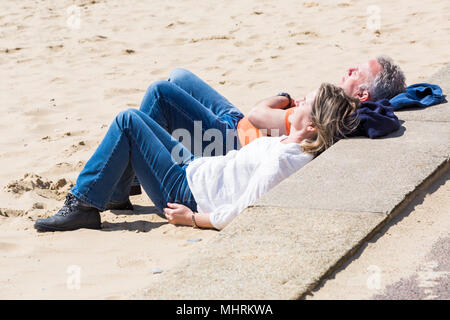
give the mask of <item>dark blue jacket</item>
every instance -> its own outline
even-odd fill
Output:
[[[374,102],[362,102],[356,112],[356,115],[359,119],[359,124],[356,129],[347,136],[365,136],[371,138],[375,138],[383,136],[395,131],[400,127],[400,123],[396,115],[394,114],[389,101],[385,99]]]

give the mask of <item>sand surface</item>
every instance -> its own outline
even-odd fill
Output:
[[[98,0],[58,1],[5,0],[0,2],[0,104],[2,119],[0,126],[0,298],[117,298],[144,287],[158,275],[151,272],[154,267],[166,270],[214,237],[216,231],[202,231],[168,225],[155,212],[146,196],[138,196],[131,200],[140,206],[136,212],[106,212],[102,214],[104,230],[100,231],[82,230],[66,233],[37,234],[32,227],[36,218],[53,215],[60,207],[65,194],[102,138],[115,115],[123,109],[138,107],[148,85],[154,81],[166,79],[173,68],[184,67],[196,73],[240,108],[245,113],[259,100],[285,90],[298,98],[318,87],[321,82],[338,82],[348,68],[381,54],[391,55],[402,67],[410,84],[423,81],[449,61],[447,37],[450,33],[450,4],[446,1],[394,1],[379,0],[373,8],[373,1],[264,1],[234,0],[223,2],[202,0],[102,1]],[[69,285],[74,278],[74,269],[81,278],[80,290]],[[186,242],[193,238],[202,238],[200,242]],[[380,25],[376,28],[378,12]]]

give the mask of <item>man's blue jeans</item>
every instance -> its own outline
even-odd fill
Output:
[[[201,79],[186,69],[178,68],[171,72],[168,81],[157,81],[149,86],[140,107],[140,111],[146,113],[168,132],[175,137],[183,136],[182,143],[196,156],[214,156],[226,154],[230,150],[238,149],[239,145],[236,128],[238,123],[244,116],[236,107]],[[207,148],[212,144],[219,145],[221,148]]]
[[[193,155],[147,114],[135,109],[129,109],[119,114],[112,123],[106,135],[79,175],[76,184],[71,191],[76,197],[93,206],[103,211],[109,201],[124,202],[128,199],[131,183],[136,174],[145,190],[155,205],[161,212],[168,202],[181,203],[196,212],[197,205],[189,188],[186,177],[186,168],[189,162],[193,160]]]

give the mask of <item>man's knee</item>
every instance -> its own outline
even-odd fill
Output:
[[[160,94],[165,92],[168,87],[170,87],[170,83],[168,81],[164,80],[159,80],[154,82],[147,88],[146,95],[153,94]]]
[[[177,68],[173,70],[172,70],[169,76],[169,81],[172,82],[182,81],[193,76],[193,73],[186,69],[182,68]]]
[[[152,96],[153,98],[157,100],[162,98],[169,97],[173,94],[179,89],[177,86],[170,82],[165,80],[160,80],[153,83],[149,86],[147,90],[146,95],[148,97]]]

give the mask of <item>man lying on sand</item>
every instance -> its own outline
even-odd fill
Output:
[[[357,119],[352,116],[361,101],[345,94],[344,89],[330,84],[322,84],[320,88],[296,103],[293,112],[289,117],[290,131],[288,136],[274,137],[262,137],[238,150],[234,150],[225,155],[213,157],[196,157],[144,110],[130,109],[119,114],[112,123],[106,135],[79,175],[76,184],[67,196],[64,206],[52,217],[35,221],[35,228],[40,231],[63,231],[84,228],[97,229],[101,227],[100,211],[105,210],[111,201],[118,203],[127,201],[132,181],[136,174],[154,204],[167,218],[169,223],[196,227],[222,229],[244,209],[284,179],[288,177],[329,147],[357,125]],[[223,114],[224,107],[215,101],[216,92],[208,92],[202,101],[190,101],[200,109],[205,122],[210,121],[221,128],[234,123],[240,116],[237,109],[228,105],[230,112]],[[179,89],[177,96],[163,96],[154,103],[169,104],[179,98],[187,99],[188,93]],[[218,112],[221,118],[199,105],[210,100],[212,109]],[[174,88],[172,83],[168,82],[155,93],[162,94],[165,87]],[[173,150],[177,150],[176,155],[183,154],[182,158],[176,160]],[[166,109],[162,109],[160,116],[167,115]],[[170,120],[179,121],[174,116]]]

